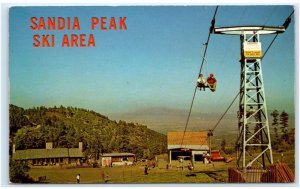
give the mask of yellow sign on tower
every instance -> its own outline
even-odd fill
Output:
[[[262,52],[261,43],[259,42],[245,42],[243,43],[244,51],[244,57],[247,58],[261,58],[262,56]]]

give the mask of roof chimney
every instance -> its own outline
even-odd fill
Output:
[[[53,142],[46,142],[46,149],[52,149],[53,147]]]
[[[82,142],[81,142],[79,142],[79,147],[78,147],[82,152],[83,144]]]

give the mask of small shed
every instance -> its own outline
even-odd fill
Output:
[[[132,165],[135,160],[135,154],[131,153],[103,153],[100,157],[101,166],[104,167],[108,166],[109,167],[115,165]]]

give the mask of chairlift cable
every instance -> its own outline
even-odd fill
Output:
[[[266,54],[269,50],[276,38],[277,38],[278,34],[279,33],[277,33],[272,40],[269,45],[262,57],[261,59],[263,59]]]
[[[278,33],[277,33],[272,40],[266,50],[261,59],[263,59],[267,53],[274,42],[278,35]],[[294,13],[294,9],[286,19],[283,25],[285,25],[289,20],[290,18],[291,20],[291,17]]]
[[[212,133],[214,131],[224,117],[235,101],[240,93],[241,92],[238,92],[233,100],[222,115],[220,119],[218,121],[213,128],[212,130],[211,128]]]
[[[203,55],[202,61],[199,73],[198,76],[201,73],[202,69],[204,63],[207,50],[208,45],[212,31],[212,30],[214,27],[216,14],[218,9],[218,5],[215,10],[213,18],[211,22],[211,27],[210,27],[208,36],[207,40],[205,44],[205,49]],[[196,84],[194,91],[192,100],[189,111],[187,119],[185,126],[185,127],[182,139],[181,144],[180,146],[182,147],[183,142],[184,138],[188,125],[192,109],[195,97],[195,95],[197,90],[197,86]]]
[[[206,64],[206,75],[204,76],[208,77],[208,62],[204,56],[200,55],[202,59],[203,59]],[[207,45],[205,42],[203,45],[203,50]],[[201,72],[202,71],[200,71],[199,76]],[[205,47],[204,48],[204,46],[205,46]]]
[[[293,10],[290,14],[287,19],[291,17],[294,13],[294,8]]]
[[[277,7],[273,7],[270,14],[267,18],[263,26],[264,26],[268,23],[274,12],[276,8]]]
[[[215,19],[218,8],[218,5],[215,10],[213,18],[211,22],[211,25],[207,40],[205,44],[205,50],[203,56],[204,58],[203,57],[200,69],[199,74],[201,73],[204,61],[205,56],[206,56],[207,49],[209,42],[212,31],[215,25]]]

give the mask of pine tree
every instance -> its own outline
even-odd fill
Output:
[[[226,148],[226,140],[224,139],[222,139],[221,144],[221,150],[225,152]]]
[[[280,116],[280,118],[281,130],[283,134],[282,135],[282,139],[286,141],[287,143],[288,141],[288,137],[289,139],[288,132],[288,123],[289,115],[284,111],[283,111]]]
[[[272,124],[274,128],[275,137],[274,146],[275,144],[275,148],[276,146],[279,142],[278,127],[279,123],[278,122],[278,118],[279,114],[277,110],[274,110],[271,114],[271,115],[273,118],[273,122]]]

